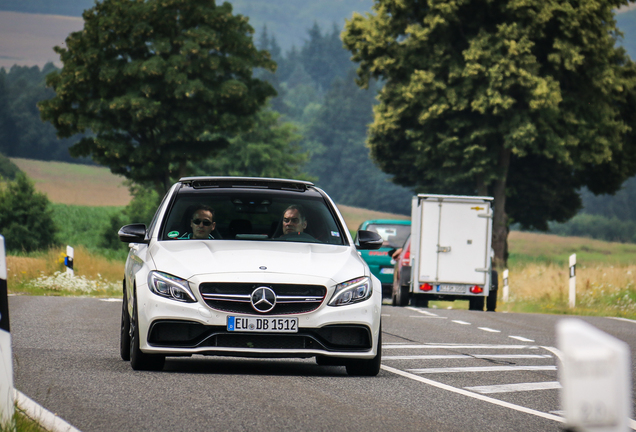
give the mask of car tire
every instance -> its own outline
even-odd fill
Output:
[[[121,316],[120,337],[120,355],[123,361],[130,361],[130,318],[128,310],[126,289],[124,283],[123,292],[123,296]]]
[[[133,370],[150,370],[155,371],[162,370],[165,362],[165,356],[161,355],[144,354],[140,349],[138,321],[138,312],[136,296],[133,295],[133,313],[130,322],[130,360]]]
[[[398,288],[396,295],[396,300],[397,306],[404,307],[402,306],[406,306],[409,304],[410,296],[410,287],[407,285],[403,285]]]
[[[346,371],[349,376],[375,376],[379,373],[381,365],[382,337],[382,327],[380,323],[380,327],[378,341],[377,353],[375,357],[371,359],[351,359],[346,362]]]
[[[492,312],[496,310],[497,303],[498,283],[498,272],[494,270],[491,273],[491,290],[486,301],[486,310]]]
[[[483,311],[484,309],[484,301],[485,297],[484,296],[480,296],[478,297],[470,298],[469,301],[469,310],[474,310]]]

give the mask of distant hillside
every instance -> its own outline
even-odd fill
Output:
[[[616,15],[616,18],[619,29],[624,33],[624,37],[620,43],[626,50],[632,59],[636,61],[636,8],[624,12]]]
[[[334,22],[341,29],[344,25],[344,19],[351,17],[354,11],[363,12],[370,11],[374,0],[323,0],[310,2],[303,0],[230,0],[235,12],[249,17],[251,24],[258,33],[266,26],[269,34],[275,34],[277,41],[284,51],[290,49],[292,45],[301,46],[307,37],[307,31],[316,21],[324,30],[330,30]],[[53,1],[31,0],[0,0],[0,10],[40,14],[63,15],[80,17],[84,10],[94,5],[94,0],[57,0]],[[224,0],[217,0],[217,4],[221,4]]]
[[[46,194],[51,202],[56,203],[86,206],[123,206],[127,205],[131,197],[124,183],[123,177],[114,175],[106,168],[102,167],[73,164],[58,162],[49,162],[17,158],[9,159],[14,163],[34,181],[37,190]],[[357,229],[361,222],[368,219],[410,219],[405,216],[337,204],[350,229]]]
[[[15,64],[31,66],[36,65],[42,66],[48,61],[58,62],[57,55],[52,52],[53,45],[62,45],[67,34],[82,28],[81,15],[84,10],[94,5],[94,0],[59,0],[53,1],[31,0],[0,0],[0,11],[9,11],[33,14],[45,14],[51,17],[26,17],[13,14],[7,16],[0,13],[0,67],[8,68]],[[231,0],[235,11],[248,17],[258,36],[266,25],[269,34],[274,36],[285,53],[293,46],[300,47],[308,37],[308,31],[315,22],[325,31],[330,31],[335,22],[336,28],[343,29],[345,18],[350,18],[354,11],[362,13],[371,11],[373,0],[324,0],[309,2],[302,0]],[[619,28],[625,33],[621,42],[632,58],[636,60],[636,8],[622,8],[617,17]]]

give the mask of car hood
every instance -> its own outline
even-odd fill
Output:
[[[187,241],[163,241],[154,243],[149,251],[158,270],[186,279],[204,275],[225,275],[233,273],[244,277],[249,273],[268,274],[289,274],[319,279],[330,278],[336,283],[369,274],[368,268],[355,249],[351,247],[308,243],[206,240],[189,240]]]

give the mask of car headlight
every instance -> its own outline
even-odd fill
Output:
[[[149,272],[148,280],[148,284],[152,292],[160,296],[182,302],[195,302],[197,301],[189,287],[189,283],[185,280],[166,273],[155,271]]]
[[[372,285],[369,277],[360,277],[337,285],[334,294],[328,304],[331,306],[338,306],[351,304],[366,300],[372,295]]]

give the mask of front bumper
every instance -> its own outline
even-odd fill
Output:
[[[317,309],[309,313],[282,315],[286,317],[298,317],[298,333],[231,332],[227,330],[227,316],[248,316],[212,309],[201,301],[194,303],[182,303],[160,297],[150,292],[147,286],[138,286],[137,294],[140,340],[140,348],[143,352],[170,356],[209,355],[255,357],[307,358],[318,355],[334,357],[369,359],[377,354],[381,309],[381,288],[376,278],[372,295],[368,300],[350,305],[333,307],[323,304]]]

